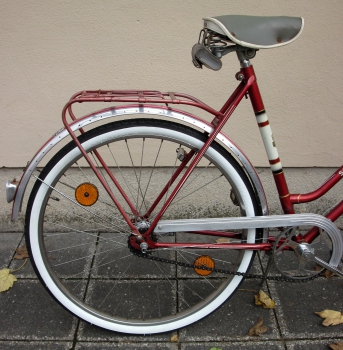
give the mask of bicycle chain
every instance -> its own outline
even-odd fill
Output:
[[[205,266],[198,266],[193,264],[181,262],[174,260],[159,257],[155,256],[148,252],[147,253],[143,253],[139,251],[132,247],[129,242],[128,246],[131,252],[135,255],[139,257],[161,262],[194,269],[194,268],[199,269],[226,274],[230,275],[241,276],[248,279],[255,279],[272,280],[285,282],[300,283],[311,281],[319,277],[320,273],[311,277],[303,279],[296,279],[279,276],[269,276],[258,274],[254,274],[227,270],[212,268]]]

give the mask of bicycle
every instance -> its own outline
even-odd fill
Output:
[[[221,68],[223,55],[236,52],[241,68],[236,75],[239,85],[218,112],[192,96],[173,92],[113,90],[82,91],[73,95],[62,111],[63,128],[42,146],[26,168],[19,184],[6,182],[7,201],[13,201],[12,220],[18,217],[27,184],[33,176],[36,180],[27,205],[25,235],[33,266],[43,285],[62,306],[83,320],[104,328],[125,333],[145,334],[163,332],[184,327],[210,314],[233,294],[245,277],[291,281],[307,281],[319,276],[325,268],[343,277],[340,265],[343,253],[343,239],[334,222],[343,212],[342,200],[324,216],[315,214],[295,214],[293,205],[315,200],[324,194],[343,178],[343,165],[318,190],[305,194],[290,194],[251,63],[258,50],[289,44],[300,35],[304,24],[302,18],[278,17],[221,16],[204,18],[204,26],[192,51],[193,65],[217,70]],[[221,130],[244,96],[250,99],[262,137],[278,192],[284,215],[269,215],[266,196],[256,171],[245,155]],[[117,104],[77,119],[72,109],[75,103],[115,102]],[[260,251],[269,255],[268,265],[263,275],[248,274],[256,252]],[[37,166],[47,153],[69,136],[73,139],[52,157],[42,171],[37,173]],[[194,106],[214,116],[210,124],[174,105]],[[269,268],[274,263],[281,276],[269,276]],[[269,233],[269,228],[275,228],[276,234]]]

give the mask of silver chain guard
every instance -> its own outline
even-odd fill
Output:
[[[328,263],[320,259],[313,254],[308,255],[307,259],[314,261],[319,265],[343,277],[343,272],[337,269],[343,255],[343,239],[340,231],[332,221],[320,215],[308,213],[310,214],[294,214],[252,217],[218,218],[196,219],[170,220],[160,220],[154,231],[157,233],[180,232],[191,231],[212,230],[214,231],[225,230],[257,228],[270,228],[306,226],[315,226],[325,231],[329,236],[332,242],[333,249],[330,262]]]

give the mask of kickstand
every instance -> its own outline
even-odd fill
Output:
[[[265,278],[263,278],[260,284],[260,287],[262,287],[264,283],[265,281],[266,283],[266,278],[267,276],[269,273],[271,267],[274,262],[273,255],[271,254],[268,259],[268,261],[267,266],[263,275]]]

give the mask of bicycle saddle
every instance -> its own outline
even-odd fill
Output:
[[[204,27],[227,37],[233,42],[241,46],[256,49],[274,48],[288,44],[295,40],[301,33],[304,26],[304,19],[301,17],[288,17],[284,16],[272,17],[246,16],[240,15],[223,15],[225,16],[211,17],[207,17],[203,18],[204,22]]]

